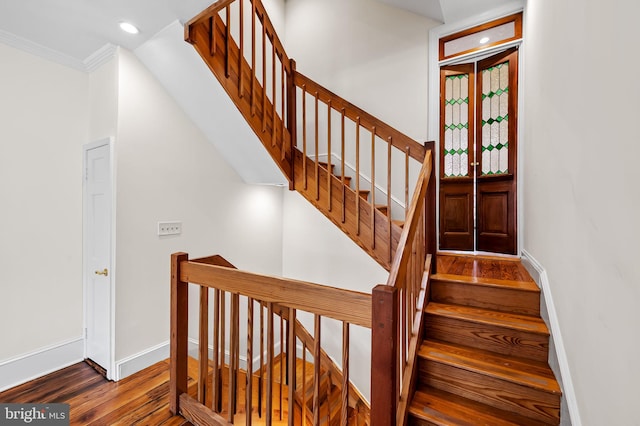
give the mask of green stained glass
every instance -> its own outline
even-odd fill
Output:
[[[444,127],[444,177],[455,177],[468,176],[468,142],[469,120],[468,114],[469,98],[469,78],[468,74],[460,74],[445,77],[445,83],[444,104],[445,108]]]
[[[508,123],[509,117],[508,113],[509,101],[509,62],[504,63],[482,70],[482,141],[481,154],[483,175],[495,175],[509,172],[508,156],[509,144]]]

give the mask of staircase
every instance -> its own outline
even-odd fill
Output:
[[[548,357],[549,332],[540,316],[540,291],[531,279],[512,280],[449,274],[440,272],[431,276],[431,298],[425,309],[423,342],[419,348],[417,389],[410,405],[410,425],[458,425],[475,424],[498,425],[529,425],[558,424],[561,392],[547,361]],[[507,265],[516,261],[505,261]]]
[[[209,363],[222,368],[226,365],[224,351],[229,346],[230,371],[239,372],[239,297],[247,298],[246,328],[260,334],[260,347],[253,349],[254,332],[249,332],[245,359],[254,359],[259,352],[262,377],[256,406],[247,398],[247,413],[266,406],[266,425],[279,421],[285,399],[289,408],[288,424],[457,425],[534,425],[559,423],[560,389],[547,364],[549,333],[539,315],[540,293],[528,275],[472,275],[450,267],[456,263],[439,256],[436,272],[435,194],[433,143],[420,144],[298,72],[295,61],[289,58],[260,0],[219,0],[185,25],[185,40],[194,46],[287,179],[291,190],[296,190],[390,273],[388,283],[374,287],[371,294],[358,294],[320,285],[237,271],[219,256],[190,261],[184,252],[172,256],[172,411],[205,424],[253,423],[253,415],[239,420],[237,374],[229,379],[228,407],[207,408],[207,392],[202,388],[197,401],[186,394],[186,372],[188,300],[186,287],[192,283],[200,286],[200,372],[207,370]],[[349,382],[349,327],[353,325],[372,329],[370,407]],[[321,318],[326,316],[343,323],[341,369],[324,352],[321,340]],[[274,371],[275,323],[280,321],[280,354],[287,352],[287,374]],[[209,289],[215,289],[213,360],[209,360],[208,344]],[[296,319],[297,310],[314,318],[313,338]],[[213,399],[219,401],[220,368],[213,368]],[[307,352],[313,359],[313,386],[306,386]],[[254,323],[253,304],[259,304],[260,326]],[[225,308],[231,318],[225,326]],[[409,179],[419,170],[417,182]]]
[[[424,146],[323,87],[296,70],[295,61],[289,58],[261,2],[257,0],[219,0],[185,25],[185,40],[191,43],[223,87],[256,135],[290,183],[290,188],[300,193],[382,266],[389,270],[400,238],[413,184],[409,179],[410,170],[418,171],[427,152]]]

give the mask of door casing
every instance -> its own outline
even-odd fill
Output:
[[[439,54],[439,40],[445,36],[465,30],[471,27],[478,26],[490,21],[525,11],[525,0],[516,0],[516,1],[464,20],[445,24],[433,28],[429,31],[428,52],[429,63],[428,70],[428,94],[440,94],[440,66],[448,64],[455,64],[460,58],[450,60],[440,61]],[[428,103],[429,115],[428,120],[427,139],[436,141],[436,155],[439,156],[440,119],[439,109],[440,105],[439,96],[429,96]],[[516,227],[518,236],[517,243],[517,257],[521,254],[525,236],[523,232],[524,224],[522,202],[524,193],[522,179],[518,179],[516,185],[519,196],[516,201],[517,211],[517,220]],[[521,69],[526,48],[522,40],[516,40],[497,46],[488,47],[480,53],[466,55],[468,58],[485,54],[497,53],[507,48],[518,46],[520,54],[520,67]],[[518,107],[521,111],[525,96],[521,70],[518,77],[520,82],[518,102]],[[526,143],[525,136],[520,131],[518,143],[521,153]],[[518,170],[522,170],[523,156],[519,155],[517,159]],[[439,247],[440,228],[439,219],[435,222],[438,228],[436,232]],[[522,113],[518,117],[518,129],[522,128],[523,122]],[[436,175],[439,176],[439,163],[436,161]],[[440,187],[440,180],[436,179],[436,183],[438,194]],[[439,198],[436,210],[439,218]]]

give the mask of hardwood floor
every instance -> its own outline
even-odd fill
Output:
[[[0,403],[70,403],[71,425],[191,425],[182,416],[172,416],[169,410],[169,361],[165,360],[116,383],[106,379],[84,361],[0,393]]]
[[[475,256],[451,254],[438,254],[437,259],[437,268],[438,274],[446,274],[464,276],[478,278],[533,282],[532,278],[521,263],[519,259],[507,257],[479,256]]]

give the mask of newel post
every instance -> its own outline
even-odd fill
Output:
[[[188,283],[180,280],[180,274],[181,262],[188,261],[188,254],[184,253],[174,253],[171,257],[171,309],[170,320],[171,324],[170,337],[170,411],[174,414],[178,414],[180,409],[179,403],[180,395],[188,391],[187,384],[188,334]]]
[[[431,153],[431,174],[427,190],[425,204],[425,211],[426,253],[432,254],[431,273],[436,273],[436,259],[437,245],[436,222],[437,218],[436,205],[436,196],[437,198],[436,186],[437,178],[435,164],[435,160],[436,154],[434,141],[424,142],[426,150]]]
[[[395,287],[384,285],[378,285],[372,291],[372,339],[371,362],[371,426],[391,426],[395,424],[397,406],[399,395],[399,359],[398,292]]]

